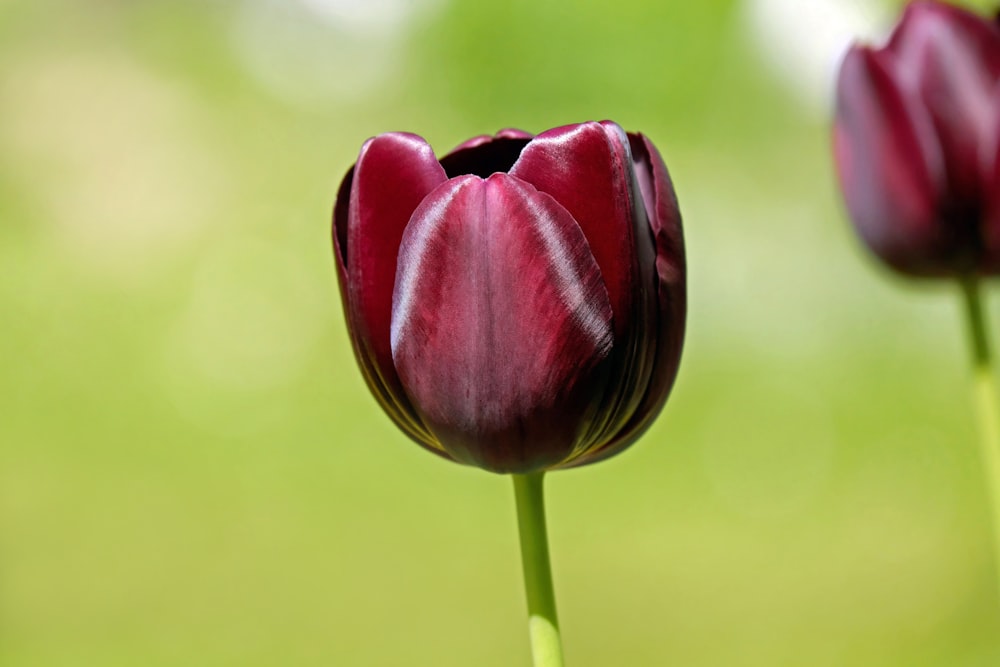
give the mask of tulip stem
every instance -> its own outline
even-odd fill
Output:
[[[557,618],[547,539],[544,503],[543,482],[544,472],[522,475],[513,475],[524,577],[529,615],[529,633],[534,667],[563,667],[563,659],[559,627]]]
[[[993,523],[994,557],[998,587],[1000,587],[1000,415],[998,411],[998,394],[983,307],[979,280],[974,276],[967,276],[962,282],[972,356],[974,387],[974,396],[979,424],[982,463],[985,469]]]

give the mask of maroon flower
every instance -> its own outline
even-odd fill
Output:
[[[843,60],[837,85],[834,148],[839,176],[849,212],[861,237],[878,256],[902,273],[921,276],[950,276],[1000,273],[1000,171],[997,157],[1000,117],[1000,24],[954,6],[932,1],[911,2],[883,49],[854,45]]]
[[[439,161],[423,138],[411,134],[387,133],[368,140],[341,185],[333,217],[334,244],[342,299],[356,357],[366,381],[386,413],[412,440],[447,458],[498,472],[523,473],[585,464],[611,456],[634,442],[663,407],[678,369],[685,322],[685,271],[681,219],[667,170],[653,143],[608,121],[555,128],[535,137],[513,129],[467,141]]]

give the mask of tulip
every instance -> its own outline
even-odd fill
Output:
[[[612,122],[592,122],[556,128],[535,136],[514,129],[468,140],[439,160],[422,137],[392,132],[368,140],[340,186],[333,219],[333,239],[341,294],[355,355],[367,384],[384,411],[408,437],[442,457],[495,472],[524,474],[591,463],[612,456],[635,442],[661,410],[678,371],[685,321],[685,265],[680,214],[666,166],[653,144],[641,134],[628,134]]]
[[[917,276],[957,277],[970,274],[994,275],[1000,272],[1000,163],[997,158],[1000,127],[1000,24],[949,4],[927,1],[910,3],[884,47],[853,46],[844,57],[837,83],[833,149],[847,209],[862,239],[878,257],[903,274]]]
[[[980,423],[980,444],[992,506],[996,578],[1000,584],[1000,417],[997,388],[982,296],[981,278],[1000,274],[1000,23],[945,3],[922,1],[909,4],[884,47],[853,46],[847,53],[840,69],[833,136],[835,160],[847,208],[861,238],[879,258],[906,276],[952,278],[960,285],[968,331],[974,382],[974,402]]]
[[[611,121],[558,127],[534,137],[515,129],[470,139],[439,160],[424,140],[412,134],[387,133],[368,140],[340,187],[333,217],[333,237],[341,295],[355,355],[368,386],[389,417],[414,441],[444,458],[513,476],[529,615],[529,634],[535,667],[563,667],[546,533],[542,481],[545,471],[596,462],[624,450],[645,431],[662,408],[676,376],[682,347],[686,306],[685,265],[680,214],[666,166],[653,144],[641,134],[628,134]]]

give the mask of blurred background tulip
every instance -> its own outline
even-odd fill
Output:
[[[553,564],[569,667],[676,664],[688,667],[966,667],[1000,663],[985,495],[968,409],[951,286],[902,287],[871,270],[846,223],[830,155],[829,124],[836,66],[849,41],[864,36],[881,44],[902,3],[859,0],[745,0],[486,3],[460,0],[0,0],[0,592],[0,664],[9,667],[507,666],[529,661],[509,480],[439,460],[405,441],[372,399],[358,373],[340,311],[326,221],[343,172],[358,156],[359,140],[391,128],[419,132],[436,148],[511,125],[536,133],[581,118],[610,118],[653,139],[670,168],[685,215],[690,304],[681,380],[642,443],[609,461],[547,476]],[[995,2],[964,3],[982,13]]]
[[[907,274],[957,277],[969,274],[995,274],[1000,268],[1000,115],[1000,22],[942,2],[922,1],[910,4],[884,47],[853,46],[845,57],[838,80],[834,143],[839,176],[849,212],[861,237],[875,253],[893,267]]]
[[[985,305],[983,277],[995,274],[1000,251],[993,213],[1000,153],[1000,23],[947,3],[925,0],[908,4],[884,48],[852,45],[840,66],[833,134],[834,154],[847,207],[860,236],[879,257],[903,274],[950,278],[960,294],[972,371],[972,412],[978,420],[982,467],[987,489],[984,505],[990,510],[994,548],[994,589],[1000,591],[1000,392],[997,385],[991,330]]]

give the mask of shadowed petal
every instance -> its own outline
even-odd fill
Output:
[[[333,236],[339,291],[353,350],[364,380],[378,403],[397,427],[413,440],[427,449],[447,459],[451,459],[433,439],[411,408],[394,375],[393,380],[395,389],[391,391],[374,366],[374,358],[365,352],[357,331],[349,303],[348,288],[344,251],[346,247],[347,223],[350,195],[353,183],[354,166],[345,176],[339,188],[334,210]]]
[[[528,132],[515,128],[506,128],[499,131],[494,135],[483,134],[469,139],[463,142],[451,150],[448,155],[452,154],[465,149],[478,147],[496,140],[513,139],[531,139],[534,135]]]
[[[335,202],[332,229],[332,234],[338,277],[338,282],[341,294],[343,305],[347,307],[346,286],[346,259],[348,220],[349,216],[350,195],[353,185],[355,169],[353,164],[344,177],[339,187]]]
[[[851,48],[840,69],[834,130],[834,149],[838,171],[847,206],[860,235],[877,254],[900,271],[920,275],[930,275],[950,271],[955,246],[940,221],[944,175],[942,158],[931,120],[922,105],[898,87],[886,56],[866,48]]]
[[[612,164],[622,166],[622,178],[628,194],[627,209],[633,245],[630,261],[633,290],[631,297],[631,312],[624,315],[626,325],[621,335],[616,337],[612,358],[612,373],[606,394],[586,439],[574,453],[574,458],[608,442],[632,419],[642,400],[654,369],[657,336],[656,255],[653,236],[632,153],[630,139],[621,127],[610,121],[602,121],[600,125],[605,134],[614,157]]]
[[[636,177],[649,216],[648,220],[656,246],[656,268],[659,282],[658,287],[667,286],[669,292],[684,291],[686,269],[681,216],[676,196],[669,173],[660,153],[648,138],[641,134],[629,134],[629,140],[631,145]]]
[[[389,337],[391,301],[399,242],[409,217],[426,194],[446,179],[429,146],[416,135],[390,133],[371,139],[363,146],[358,161],[341,185],[334,213],[334,238],[341,292],[352,340],[362,373],[376,398],[393,420],[411,437],[427,447],[438,448],[409,405],[392,365]]]
[[[508,172],[517,160],[522,150],[532,137],[529,133],[514,129],[505,129],[494,135],[482,135],[466,141],[441,158],[441,163],[449,177],[471,174],[485,178],[496,172]]]
[[[676,197],[667,168],[660,154],[649,139],[640,134],[630,134],[629,138],[636,177],[642,199],[649,214],[649,225],[653,233],[656,249],[655,275],[657,307],[653,317],[655,324],[655,339],[649,344],[655,351],[655,360],[641,402],[628,421],[612,439],[599,448],[588,451],[570,463],[571,466],[584,465],[609,458],[631,445],[644,433],[663,408],[675,380],[679,366],[684,339],[686,312],[686,268],[681,217]]]
[[[427,426],[455,459],[498,472],[525,472],[555,465],[573,450],[605,378],[604,362],[612,346],[611,308],[599,269],[580,228],[569,213],[551,197],[507,174],[495,174],[485,181],[472,175],[453,179],[430,194],[415,213],[402,240],[392,314],[392,352],[401,382]]]
[[[962,198],[977,196],[980,177],[977,167],[983,146],[991,132],[994,118],[992,96],[1000,76],[1000,27],[973,13],[955,6],[934,2],[916,2],[908,6],[888,45],[888,50],[895,56],[896,70],[906,86],[919,90],[934,119],[947,163],[952,186]]]

